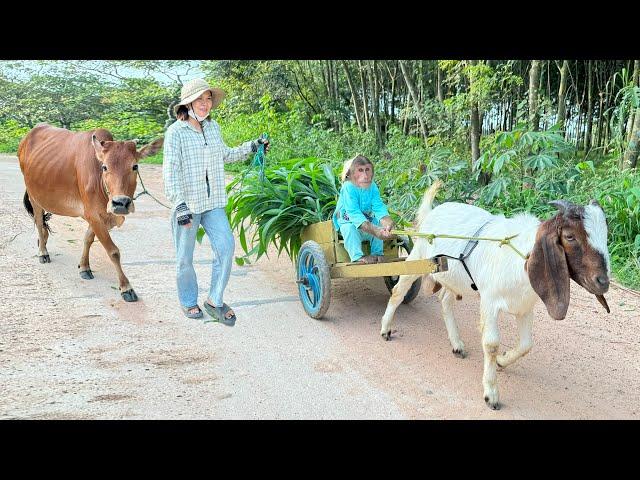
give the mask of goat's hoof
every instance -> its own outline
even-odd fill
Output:
[[[488,407],[492,409],[493,410],[500,410],[501,406],[501,405],[498,400],[494,401],[490,401],[489,396],[485,396],[484,399]]]
[[[138,297],[133,289],[124,292],[120,292],[124,300],[128,302],[133,302],[138,300]]]
[[[467,352],[463,349],[453,349],[452,352],[456,357],[463,359],[467,357]]]
[[[382,337],[386,340],[384,341],[389,341],[391,338],[391,331],[389,331],[387,332],[382,334]]]
[[[48,255],[42,255],[44,256],[39,256],[39,259],[40,263],[44,264],[45,263],[51,263],[50,256]]]
[[[89,270],[81,271],[80,270],[79,274],[82,279],[92,279],[95,277],[90,269]]]

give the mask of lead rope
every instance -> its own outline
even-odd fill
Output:
[[[506,245],[513,250],[522,258],[526,261],[529,257],[529,254],[525,255],[521,253],[518,249],[511,244],[512,239],[518,236],[518,234],[506,237],[502,239],[479,237],[470,237],[453,235],[425,233],[405,230],[391,230],[391,234],[401,235],[405,235],[422,238],[426,238],[429,244],[432,244],[435,238],[447,238],[456,239],[473,240],[492,241],[499,242],[501,246]]]
[[[266,161],[265,154],[265,148],[264,144],[259,144],[258,146],[252,162],[252,167],[259,167],[259,176],[261,180],[264,180],[264,173]],[[266,132],[261,135],[261,139],[267,140],[269,137]]]
[[[139,167],[137,171],[137,172],[143,191],[137,194],[133,199],[134,200],[135,200],[139,197],[144,194],[148,195],[158,203],[166,208],[170,209],[172,208],[168,206],[161,202],[150,193],[145,187],[140,174]]]

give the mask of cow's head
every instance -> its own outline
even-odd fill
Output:
[[[107,210],[116,215],[126,215],[135,211],[135,207],[132,198],[136,188],[138,161],[143,158],[155,154],[162,147],[163,139],[158,139],[138,150],[134,141],[98,141],[94,133],[92,137],[92,142],[97,158],[101,162],[102,182],[108,197]]]
[[[539,226],[534,247],[526,264],[529,280],[534,290],[544,302],[548,312],[552,318],[559,320],[565,318],[569,302],[570,278],[594,295],[607,311],[610,311],[603,294],[608,291],[610,279],[610,258],[607,246],[607,225],[604,211],[594,199],[586,206],[578,206],[563,200],[549,202],[558,208],[559,213]]]

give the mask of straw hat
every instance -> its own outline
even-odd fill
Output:
[[[352,163],[355,157],[353,158],[348,160],[344,162],[343,167],[343,169],[340,177],[342,182],[344,183],[347,176],[348,176],[351,166]]]
[[[174,106],[174,113],[177,113],[179,106],[190,104],[206,91],[210,91],[212,96],[212,109],[215,109],[221,102],[225,96],[225,92],[223,90],[216,88],[211,88],[205,79],[196,78],[186,83],[182,86],[181,93],[180,102]]]

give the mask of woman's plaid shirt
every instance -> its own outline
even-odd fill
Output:
[[[230,148],[224,144],[219,125],[213,120],[203,122],[203,132],[198,131],[186,121],[177,120],[166,131],[164,143],[163,177],[166,197],[172,202],[174,208],[184,202],[195,215],[216,208],[224,208],[228,202],[225,188],[224,164],[245,159],[251,151],[252,142],[248,141],[235,148]]]

